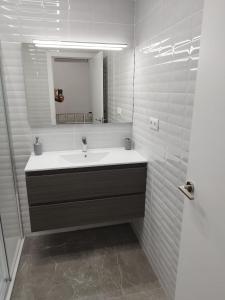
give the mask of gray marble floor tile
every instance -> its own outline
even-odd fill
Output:
[[[11,300],[123,300],[166,300],[163,292],[154,273],[138,243],[133,231],[129,225],[118,225],[109,227],[43,236],[27,238],[25,243],[20,262]]]

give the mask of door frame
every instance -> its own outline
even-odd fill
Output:
[[[92,52],[62,52],[50,51],[51,50],[47,51],[47,66],[49,93],[50,109],[51,121],[52,125],[57,125],[56,120],[56,112],[55,103],[54,84],[54,73],[53,69],[54,61],[55,58],[65,58],[84,59],[90,59],[96,55],[96,51]]]

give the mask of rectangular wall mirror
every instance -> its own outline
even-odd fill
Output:
[[[128,123],[132,122],[133,112],[133,90],[134,68],[134,50],[126,48],[121,51],[113,51],[56,49],[40,48],[31,43],[23,43],[22,48],[23,63],[25,82],[28,116],[31,127],[45,127],[63,124],[91,124],[114,123]]]

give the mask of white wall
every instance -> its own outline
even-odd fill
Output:
[[[112,52],[108,53],[107,58],[107,73],[108,111],[108,118],[109,122],[131,122],[133,115],[133,96],[134,62],[134,49],[132,48],[130,49],[126,49],[119,53]]]
[[[16,168],[24,229],[27,235],[30,231],[30,226],[28,206],[24,172],[24,168],[32,147],[32,134],[28,121],[24,82],[21,55],[21,41],[30,42],[35,38],[44,39],[57,39],[83,41],[113,42],[133,44],[133,26],[134,2],[129,0],[75,0],[71,1],[63,0],[59,2],[45,2],[41,1],[33,2],[5,2],[1,9],[5,12],[0,15],[1,30],[0,33],[0,39],[6,41],[2,43],[2,54],[4,77],[8,104],[10,109],[10,122],[12,130]],[[131,125],[107,125],[103,127],[80,127],[68,125],[68,127],[51,129],[35,129],[33,134],[44,136],[45,141],[50,145],[44,149],[53,149],[49,146],[54,144],[54,149],[58,150],[63,147],[67,149],[75,144],[70,144],[71,136],[78,136],[77,142],[76,147],[80,147],[79,140],[79,136],[83,134],[87,134],[91,144],[95,147],[114,146],[123,146],[123,137],[131,135]],[[69,134],[65,134],[64,129],[69,130]],[[59,7],[55,4],[60,3]]]
[[[96,54],[89,60],[90,80],[90,89],[92,108],[92,113],[93,121],[94,123],[98,123],[102,121],[103,115],[103,52],[101,51]]]
[[[22,44],[22,62],[21,67],[23,68],[25,85],[26,93],[26,99],[28,114],[29,123],[31,127],[40,127],[38,126],[46,127],[52,124],[51,116],[49,88],[47,83],[48,81],[48,72],[47,57],[45,49],[39,49],[34,46],[34,44],[28,43],[26,44]]]
[[[11,161],[9,149],[9,144],[4,107],[3,98],[2,86],[0,81],[0,192],[0,204],[1,218],[3,229],[5,239],[6,238],[20,236],[20,231],[16,201],[16,195],[15,193],[13,177]]]
[[[225,210],[225,191],[224,187],[225,175],[225,140],[224,135],[225,123],[225,119],[224,115],[225,111],[225,62],[224,58],[225,46],[225,35],[221,33],[221,28],[225,28],[225,4],[224,0],[205,0],[203,19],[199,72],[197,81],[190,149],[190,156],[188,170],[188,176],[195,184],[195,197],[194,201],[185,201],[184,214],[178,274],[177,281],[176,300],[183,300],[195,299],[200,300],[210,300],[212,299],[221,300],[225,299],[225,220],[224,216]]]
[[[26,103],[23,70],[21,56],[21,43],[2,43],[1,46],[2,50],[3,78],[6,94],[6,99],[8,107],[13,146],[14,148],[14,157],[18,186],[19,197],[22,213],[23,225],[26,233],[30,231],[30,224],[26,188],[24,168],[32,148],[31,131],[28,123],[27,112],[27,107]]]
[[[75,126],[61,125],[58,127],[40,128],[36,128],[32,130],[32,138],[38,135],[43,144],[43,150],[45,151],[79,149],[81,149],[81,142],[82,136],[86,136],[88,143],[88,149],[99,148],[124,147],[124,137],[131,137],[131,124],[119,124],[115,125],[111,124],[105,124],[104,126],[100,125],[79,125]]]
[[[61,103],[55,102],[56,113],[87,113],[93,110],[92,109],[90,95],[89,67],[89,61],[79,61],[75,60],[63,61],[59,61],[55,60],[53,65],[54,87],[57,89],[63,89],[64,101]]]
[[[133,44],[133,23],[134,1],[130,0],[69,0],[61,0],[59,1],[4,1],[1,6],[0,25],[1,23],[0,38],[2,40],[20,41],[27,42],[32,42],[32,39],[73,40],[78,41],[122,43]]]
[[[146,156],[149,160],[148,169],[146,203],[146,210],[144,220],[136,223],[134,227],[139,237],[141,243],[170,300],[174,298],[179,251],[183,209],[183,198],[177,189],[178,185],[183,184],[186,178],[193,105],[200,44],[202,9],[203,0],[188,0],[183,1],[177,0],[168,0],[164,1],[158,0],[137,0],[136,5],[135,35],[136,41],[136,50],[134,96],[134,118],[133,133],[136,149]],[[150,116],[160,120],[159,132],[151,131],[149,121]]]

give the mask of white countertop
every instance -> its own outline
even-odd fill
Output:
[[[102,166],[123,164],[144,163],[148,161],[143,157],[135,150],[126,150],[122,148],[107,148],[103,149],[88,149],[87,155],[93,156],[97,154],[103,157],[95,161],[86,161],[82,158],[83,161],[79,161],[73,162],[69,161],[64,157],[70,157],[74,155],[76,156],[76,161],[79,155],[83,155],[81,150],[59,151],[43,152],[43,155],[37,156],[32,153],[29,159],[25,168],[25,172],[48,170],[62,169],[83,167],[87,167]]]

